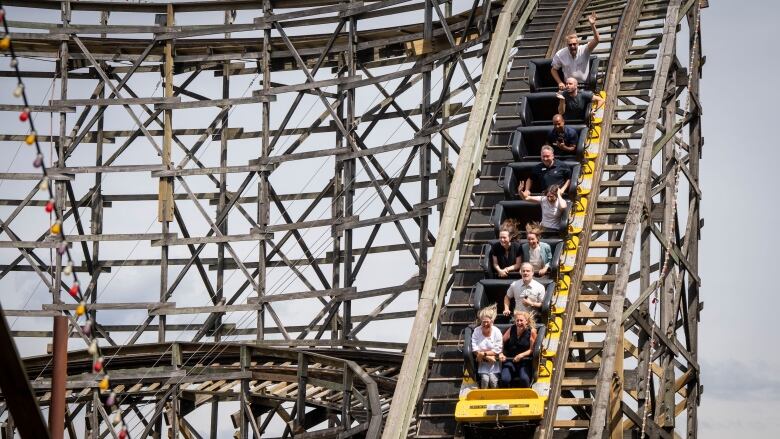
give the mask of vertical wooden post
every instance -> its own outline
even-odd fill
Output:
[[[171,438],[178,439],[180,430],[179,413],[179,399],[180,387],[177,382],[171,395],[170,410],[169,422],[168,422],[171,433]],[[174,370],[179,370],[183,364],[181,347],[178,343],[174,343],[171,347],[171,364]]]
[[[158,200],[158,219],[162,224],[162,234],[168,234],[170,223],[173,219],[174,204],[173,195],[173,177],[160,178]],[[162,163],[167,169],[171,169],[172,119],[172,109],[164,109],[163,114],[163,126]],[[165,42],[164,55],[164,97],[173,97],[173,39]],[[168,260],[169,248],[166,244],[161,249],[161,257],[160,268],[161,272],[160,283],[160,301],[164,303],[167,299],[168,281]],[[164,342],[166,338],[166,316],[161,314],[158,318],[159,326],[158,331],[158,342]],[[166,14],[166,26],[170,27],[174,25],[174,10],[172,4],[168,4]]]
[[[621,324],[615,341],[617,348],[613,375],[609,398],[609,411],[607,421],[607,428],[611,439],[623,439],[622,407],[622,403],[625,376],[623,362],[625,353],[624,344],[624,339],[625,327]],[[620,231],[610,232],[610,240],[620,240]],[[608,294],[614,294],[613,288],[613,284],[608,284],[607,289]],[[609,273],[615,273],[616,267],[613,265],[609,267]],[[610,256],[615,257],[617,249],[610,249]],[[611,191],[617,188],[610,188]]]
[[[308,380],[308,357],[302,352],[298,352],[298,382],[296,408],[296,415],[294,433],[295,434],[303,430],[305,424],[306,406],[306,388]]]
[[[695,96],[698,103],[701,68],[701,44],[696,44],[700,39],[699,29],[697,29],[697,20],[700,5],[697,1],[692,7],[687,18],[689,29],[689,45],[693,61],[688,74],[691,75],[688,92],[689,96]],[[682,317],[687,320],[689,330],[688,339],[688,348],[693,359],[698,361],[699,284],[688,275],[687,296],[687,315]],[[701,135],[700,110],[697,103],[690,106],[693,115],[689,127],[689,155],[688,170],[698,184],[699,180],[699,166],[703,144],[703,139]],[[688,256],[689,266],[698,273],[698,245],[701,227],[698,195],[694,189],[690,187],[688,199],[693,209],[689,209],[688,215],[693,216],[692,227],[687,231],[688,243]],[[698,419],[697,414],[700,395],[699,376],[689,382],[687,386],[687,406],[686,439],[697,439],[697,427]]]
[[[60,77],[60,99],[67,100],[68,92],[69,50],[67,41],[62,41],[60,45],[59,75]],[[65,153],[68,149],[67,122],[67,113],[59,112],[59,139],[57,143],[57,152],[59,159],[54,166],[62,169],[65,165]],[[55,266],[54,277],[51,287],[52,301],[56,304],[62,303],[60,296],[62,277],[62,265],[63,257],[57,252],[55,252]],[[56,217],[63,218],[63,207],[66,197],[66,183],[58,180],[54,183],[55,207]],[[70,22],[71,17],[70,2],[62,2],[61,19],[63,24],[66,25]]]
[[[258,186],[258,224],[261,228],[260,232],[264,233],[270,219],[269,190],[269,175],[267,171],[261,171]],[[264,29],[263,44],[263,53],[261,63],[261,67],[263,75],[262,84],[264,92],[268,92],[271,87],[271,27]],[[271,102],[267,100],[262,103],[262,125],[261,158],[265,159],[269,156],[271,143],[270,134],[270,120]],[[257,296],[262,297],[266,292],[266,270],[267,242],[263,239],[259,244]],[[257,331],[256,338],[259,342],[264,339],[265,313],[265,303],[260,301],[260,308],[257,313]],[[272,13],[272,5],[270,0],[263,0],[263,11],[264,17],[269,17]]]
[[[209,439],[217,439],[218,424],[219,401],[215,400],[211,403],[210,422],[210,432]]]
[[[247,379],[241,379],[239,401],[240,408],[239,411],[239,435],[241,439],[246,439],[248,436],[248,425],[247,412],[252,413],[251,408],[246,406],[250,403],[247,398],[249,394],[249,383]],[[251,365],[251,354],[249,346],[241,346],[239,362],[242,371],[248,371]]]
[[[102,172],[95,172],[95,184],[91,202],[90,232],[95,235],[103,234],[103,221]],[[100,240],[95,240],[92,245],[92,265],[93,271],[91,275],[89,303],[96,303],[98,298],[98,287],[97,283],[101,272],[99,263],[100,251]],[[104,124],[104,116],[105,112],[101,112],[96,126],[97,134],[95,156],[95,166],[103,166]],[[106,83],[99,77],[99,89],[98,98],[105,98],[106,94]],[[100,24],[105,27],[108,23],[109,11],[101,11]],[[97,323],[97,311],[91,308],[87,311],[93,323]],[[100,38],[105,38],[107,34],[103,33]],[[104,62],[103,68],[107,69]]]
[[[353,157],[343,162],[344,207],[343,216],[347,217],[352,215],[354,210],[354,182],[356,170],[356,161]],[[356,75],[357,49],[357,18],[352,14],[348,20],[348,29],[349,45],[345,60],[347,68],[346,74],[351,77]],[[356,88],[347,88],[346,93],[346,120],[344,124],[351,139],[346,139],[345,147],[354,142],[358,128],[356,118]],[[353,229],[344,229],[344,257],[341,261],[344,269],[344,287],[351,287],[353,283],[352,267],[353,263]],[[343,302],[342,308],[343,316],[340,338],[345,343],[352,327],[351,321],[351,299]]]
[[[337,156],[334,159],[334,170],[332,194],[331,217],[335,220],[345,216],[344,175],[346,163]],[[341,241],[345,232],[334,223],[331,227],[332,246],[333,254],[331,288],[341,288],[341,269],[344,258]],[[336,111],[342,125],[346,125],[345,120],[344,90],[342,85],[338,85],[337,92],[338,105]],[[335,146],[350,151],[349,140],[343,136],[341,131],[337,130],[335,134]],[[330,323],[330,339],[341,339],[339,332],[339,319],[333,318]],[[343,55],[338,57],[338,75],[342,76],[346,74],[344,66],[346,60]],[[351,28],[352,22],[350,21],[349,37],[352,37]],[[335,306],[342,306],[342,310],[347,307],[346,303]]]
[[[624,387],[624,373],[623,364],[624,350],[622,349],[624,336],[621,330],[616,341],[619,347],[618,354],[615,358],[615,370],[612,379],[612,385],[610,393],[610,402],[608,426],[610,433],[610,439],[623,439],[622,406],[622,399]]]
[[[440,152],[439,169],[437,179],[437,198],[445,196],[448,192],[449,180],[448,170],[450,166],[449,163],[449,143],[445,140],[444,136],[449,134],[449,130],[446,129],[441,132],[440,147]],[[441,112],[442,124],[446,125],[449,120],[451,115],[450,110],[450,102],[447,96],[441,104]],[[456,68],[456,63],[447,62],[443,63],[442,74],[444,78],[451,74],[450,70]],[[444,5],[445,9],[444,13],[446,17],[452,16],[452,0],[447,0]],[[439,204],[437,208],[441,214],[444,210],[444,204]],[[445,89],[442,94],[444,96],[448,93]]]
[[[93,391],[93,400],[89,403],[88,420],[87,422],[89,426],[89,435],[90,439],[97,439],[99,436],[100,426],[99,428],[100,422],[98,416],[98,409],[94,401],[97,399],[98,400],[97,404],[100,404],[97,391]]]
[[[160,179],[158,199],[158,221],[164,223],[173,221],[173,182],[172,177],[165,177]],[[165,109],[163,112],[163,124],[162,165],[169,169],[171,164],[172,124],[172,109]],[[166,41],[164,49],[164,97],[173,97],[173,40],[171,39]],[[174,15],[173,4],[168,4],[166,15],[166,26],[171,27],[174,25]]]
[[[350,412],[352,396],[352,389],[354,377],[354,372],[348,367],[344,367],[343,380],[342,403],[341,424],[346,431],[352,423],[351,412]]]
[[[53,328],[53,369],[51,385],[51,401],[49,415],[49,430],[52,439],[63,439],[64,435],[65,413],[65,390],[67,379],[67,364],[68,318],[64,316],[60,315],[54,317]]]
[[[430,169],[431,165],[430,150],[431,146],[430,142],[431,136],[426,134],[425,139],[427,143],[421,145],[419,152],[420,196],[420,204],[428,201],[430,197]],[[421,114],[421,125],[423,129],[431,127],[435,115],[431,114],[431,96],[432,88],[431,83],[432,71],[423,72],[422,97],[420,106]],[[426,277],[428,263],[428,227],[429,219],[427,215],[422,215],[419,219],[419,259],[418,272],[421,279]],[[433,7],[432,0],[426,0],[425,4],[423,30],[423,39],[426,46],[433,46]],[[421,286],[420,295],[422,290]]]
[[[158,221],[162,223],[162,234],[168,234],[170,223],[173,219],[173,177],[160,178],[158,198]],[[163,114],[163,126],[162,163],[167,169],[171,169],[172,119],[172,109],[164,109]],[[173,97],[173,39],[165,42],[163,71],[164,77],[164,97]],[[169,248],[166,244],[161,249],[160,274],[160,302],[167,302],[168,276],[168,262]],[[161,314],[158,318],[158,342],[166,342],[166,316]],[[163,436],[162,415],[156,419],[152,436],[157,439]],[[167,27],[174,26],[174,12],[172,4],[167,4],[165,22]]]
[[[648,399],[652,375],[647,375],[652,367],[650,334],[640,330],[638,337],[639,356],[636,369],[636,379],[637,405],[638,413],[642,418],[647,413],[652,413],[651,407],[647,407],[647,404],[651,404],[652,398]],[[640,279],[639,283],[640,291],[646,291],[651,284],[651,231],[652,219],[651,215],[645,215],[641,218],[640,233]],[[650,306],[650,299],[645,299],[639,306],[639,318],[652,322],[652,318]],[[642,195],[647,210],[652,212],[652,188],[648,185]]]
[[[225,243],[218,243],[217,248],[217,272],[216,279],[214,303],[221,303],[224,296],[225,258]],[[229,118],[230,106],[228,105],[221,110],[225,112],[221,120],[220,135],[220,167],[226,167],[228,155],[229,123]],[[217,219],[221,216],[225,209],[227,202],[227,176],[224,172],[219,175],[219,196],[216,214]],[[230,99],[230,60],[222,62],[222,99]],[[222,315],[219,315],[214,321],[213,332],[214,330],[214,340],[219,342],[221,333],[222,321]],[[235,15],[235,11],[227,10],[224,13],[224,23],[228,25],[233,23]],[[226,217],[218,226],[222,234],[228,236],[228,226],[229,222]],[[230,33],[225,33],[225,39],[230,38]]]

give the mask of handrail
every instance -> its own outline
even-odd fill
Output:
[[[469,206],[470,194],[476,178],[492,124],[493,116],[504,81],[509,62],[509,55],[514,43],[537,5],[537,0],[508,0],[500,13],[491,41],[491,45],[484,65],[482,77],[466,130],[463,143],[440,224],[437,239],[429,265],[396,389],[382,436],[386,439],[401,439],[406,437],[410,423],[428,366],[428,360],[437,319],[446,291],[447,280],[450,274]],[[523,13],[512,29],[514,19],[522,9]]]
[[[344,378],[342,382],[335,385],[341,384],[345,387],[344,391],[350,391],[346,387],[351,385],[351,381],[348,377],[350,373],[358,378],[364,385],[368,404],[363,404],[366,411],[367,424],[361,423],[360,428],[349,428],[350,423],[346,422],[342,422],[340,437],[346,438],[366,430],[365,439],[375,439],[379,438],[382,424],[382,412],[377,384],[363,368],[353,361],[349,360],[343,360],[320,354],[304,351],[299,351],[299,355],[307,359],[306,362],[309,363],[308,357],[316,358],[318,362],[329,361],[341,364]],[[302,382],[304,384],[303,389],[299,388],[297,392],[305,392],[305,378]],[[345,408],[349,409],[344,401]]]

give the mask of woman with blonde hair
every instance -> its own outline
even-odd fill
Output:
[[[533,360],[533,350],[537,336],[534,319],[530,313],[523,311],[515,311],[514,316],[515,320],[514,325],[503,334],[503,351],[498,355],[501,362],[501,383],[503,387],[509,387],[514,379],[519,381],[519,387],[527,388],[531,386]]]
[[[501,370],[501,364],[499,361],[503,343],[501,331],[493,325],[497,312],[497,306],[494,304],[479,310],[478,317],[481,325],[473,331],[471,339],[472,351],[475,353],[478,366],[477,374],[479,378],[479,384],[480,388],[496,388],[498,384],[498,376]]]

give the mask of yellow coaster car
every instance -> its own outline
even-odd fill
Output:
[[[519,425],[537,424],[543,417],[547,394],[540,395],[537,391],[544,388],[550,381],[551,362],[540,358],[548,331],[545,324],[536,324],[537,338],[533,348],[532,375],[533,388],[523,388],[517,387],[490,389],[479,389],[472,377],[476,377],[477,366],[470,342],[474,328],[467,326],[463,333],[464,376],[459,399],[455,411],[455,420],[465,427],[494,426],[498,423],[502,425]],[[503,333],[512,324],[496,324],[495,326]],[[548,372],[540,375],[540,370]]]
[[[545,398],[540,397],[534,390],[527,388],[507,388],[505,389],[474,389],[462,396],[456,406],[455,417],[458,422],[493,422],[497,420],[510,422],[523,421],[537,421],[542,419],[544,408]]]

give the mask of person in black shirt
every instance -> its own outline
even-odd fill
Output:
[[[547,136],[547,140],[549,145],[556,147],[564,154],[574,154],[579,138],[578,132],[574,129],[565,125],[565,121],[562,115],[557,114],[552,117],[553,127],[549,132]]]
[[[514,311],[515,324],[505,331],[503,335],[503,349],[499,356],[501,363],[501,374],[500,379],[503,387],[510,387],[513,380],[518,380],[521,388],[531,387],[533,350],[537,335],[533,318],[527,311]]]
[[[571,168],[566,164],[555,159],[552,146],[546,145],[541,148],[541,162],[533,168],[529,177],[522,183],[518,185],[518,193],[521,199],[525,199],[529,197],[533,191],[539,193],[546,191],[551,185],[555,184],[560,187],[562,193],[566,193],[570,183],[571,175]]]
[[[517,241],[511,241],[509,231],[503,230],[499,232],[499,240],[491,245],[491,262],[495,275],[500,278],[504,278],[508,277],[510,272],[518,272],[522,262],[521,247]]]
[[[587,91],[579,91],[578,86],[578,82],[575,78],[571,77],[566,79],[565,88],[556,95],[559,100],[558,109],[558,113],[561,114],[566,121],[577,120],[586,123],[590,122],[584,120],[587,107],[591,102],[595,102],[599,105],[603,104],[603,99]]]

